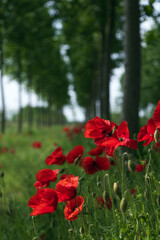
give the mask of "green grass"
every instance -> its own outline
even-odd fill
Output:
[[[56,211],[51,214],[46,214],[34,217],[39,237],[35,238],[36,234],[33,228],[33,220],[30,214],[32,209],[27,206],[28,200],[37,192],[33,185],[36,180],[36,174],[40,169],[47,168],[55,169],[62,167],[54,165],[49,166],[45,164],[46,157],[51,154],[56,147],[52,144],[56,142],[62,149],[65,155],[76,145],[81,144],[85,147],[85,155],[94,145],[92,139],[85,139],[82,133],[75,137],[73,141],[69,141],[64,132],[62,126],[55,126],[49,129],[47,128],[36,130],[29,134],[26,132],[20,135],[15,134],[13,128],[0,138],[0,148],[5,147],[9,149],[14,149],[15,153],[11,155],[10,151],[0,154],[0,163],[2,166],[0,173],[4,172],[4,178],[0,177],[0,188],[2,196],[0,198],[0,240],[21,240],[42,239],[41,236],[45,233],[45,240],[57,239],[61,240],[76,239],[88,239],[92,240],[103,239],[138,239],[159,239],[160,231],[160,208],[159,204],[160,188],[160,176],[159,172],[160,160],[160,156],[158,152],[151,151],[151,156],[148,152],[148,146],[146,149],[142,148],[142,144],[140,144],[140,152],[142,159],[147,161],[147,166],[143,172],[135,173],[129,172],[126,159],[124,163],[124,178],[122,182],[122,152],[116,151],[119,164],[119,169],[113,165],[110,170],[98,172],[93,175],[86,175],[84,170],[73,164],[64,163],[65,172],[79,176],[84,178],[77,194],[83,196],[85,200],[85,205],[82,213],[75,221],[71,222],[65,220],[63,211],[64,203],[59,203]],[[124,186],[126,200],[128,204],[127,209],[124,213],[120,211],[120,199],[113,191],[113,182],[119,182],[120,187]],[[112,198],[112,209],[105,208],[98,206],[96,198],[103,195],[105,190]],[[139,155],[133,151],[129,151],[129,157],[138,164],[140,164]],[[31,145],[33,141],[42,141],[42,148],[38,149],[34,149]],[[136,192],[133,197],[130,193],[130,188],[135,188]],[[108,174],[110,183],[108,185],[107,177],[103,178],[106,173]],[[55,182],[51,186],[55,187]],[[149,148],[153,149],[152,144]],[[148,176],[147,180],[145,176]]]

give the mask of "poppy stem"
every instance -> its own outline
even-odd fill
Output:
[[[109,189],[109,194],[111,198],[112,204],[112,209],[114,221],[114,225],[117,232],[117,225],[115,211],[114,202],[111,189],[110,183],[110,179],[108,174],[105,174],[104,179],[107,178],[108,185]]]
[[[35,217],[33,215],[32,220],[33,226],[34,234],[37,238],[38,237],[38,233],[36,225]]]

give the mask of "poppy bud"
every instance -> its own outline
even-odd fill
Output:
[[[100,182],[101,178],[100,180],[100,176],[97,176],[97,182]]]
[[[80,177],[79,179],[79,183],[81,183],[86,179],[84,177]]]
[[[112,132],[112,134],[115,132],[116,128],[114,125]]]
[[[97,187],[100,188],[102,184],[101,182],[97,182]]]
[[[158,196],[156,201],[159,206],[160,206],[160,196]]]
[[[149,174],[146,174],[145,177],[145,181],[148,185],[150,182],[150,178]]]
[[[65,170],[65,168],[61,168],[63,169],[59,169],[58,172],[60,174],[64,172]]]
[[[77,157],[74,162],[75,166],[78,165],[79,162],[81,158],[81,155]]]
[[[150,197],[150,192],[147,188],[144,193],[144,197],[147,201]]]
[[[92,197],[95,198],[96,196],[96,192],[92,192]]]
[[[123,157],[124,161],[127,161],[129,157],[128,158],[128,153],[126,152],[124,152],[122,156],[122,159]]]
[[[136,167],[135,163],[131,160],[128,160],[128,168],[130,172],[135,172],[136,168]]]
[[[103,194],[103,198],[105,202],[107,202],[109,198],[109,193],[106,191],[104,191]]]
[[[126,198],[122,198],[122,200],[120,202],[120,209],[123,214],[127,209],[128,202],[127,202]]]
[[[159,130],[157,128],[154,133],[154,138],[156,143],[159,142]]]
[[[4,172],[1,172],[1,176],[3,179],[4,175]]]
[[[73,233],[73,229],[68,229],[68,232],[72,234]]]
[[[116,181],[113,185],[113,190],[116,195],[119,196],[120,200],[121,198],[121,190],[119,185]]]
[[[83,234],[84,233],[84,229],[82,225],[79,230],[80,234]]]

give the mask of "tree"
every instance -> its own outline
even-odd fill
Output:
[[[141,76],[140,78],[141,60],[140,41],[139,22],[140,14],[139,5],[139,1],[137,0],[132,1],[126,0],[125,1],[125,72],[124,87],[123,110],[123,114],[122,119],[127,121],[128,123],[131,135],[134,133],[138,132],[138,118],[140,99],[140,82]]]
[[[1,91],[2,107],[1,124],[1,132],[4,133],[5,131],[5,121],[6,123],[5,114],[6,116],[5,111],[5,98],[4,94],[3,77],[3,73],[4,57],[3,51],[4,43],[4,24],[5,20],[4,11],[5,7],[4,9],[4,3],[2,0],[0,3],[0,87]]]

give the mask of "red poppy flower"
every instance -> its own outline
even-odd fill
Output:
[[[0,168],[2,168],[2,164],[0,164]]]
[[[69,175],[65,174],[62,174],[60,177],[61,180],[67,177]]]
[[[154,149],[158,151],[159,153],[160,151],[160,143],[158,142],[154,144]]]
[[[43,169],[39,171],[36,176],[37,181],[34,185],[36,188],[49,186],[50,182],[55,182],[57,179],[58,169],[54,170],[48,169]]]
[[[15,153],[15,150],[14,149],[10,149],[10,153],[13,154]]]
[[[144,141],[145,141],[143,145],[143,146],[147,146],[151,141],[154,141],[154,133],[156,129],[156,127],[154,123],[153,118],[151,118],[150,120],[149,118],[147,125],[143,126],[140,130],[139,134],[138,134],[137,138],[139,142]]]
[[[63,130],[64,132],[68,132],[70,130],[69,127],[64,127]]]
[[[110,169],[110,163],[107,157],[102,157],[96,156],[95,161],[94,160],[92,157],[88,157],[84,158],[83,163],[83,167],[86,173],[90,174],[94,174],[95,172],[103,170],[107,170]]]
[[[133,188],[131,189],[130,190],[131,194],[134,195],[135,195],[136,190]]]
[[[56,185],[56,186],[55,190],[58,196],[58,202],[64,202],[68,201],[72,199],[76,196],[77,192],[76,187],[77,189],[79,176],[75,177],[73,176],[75,175],[68,175],[67,177],[59,181]]]
[[[97,146],[97,147],[89,151],[88,154],[93,156],[97,156],[101,155],[104,151],[105,147],[101,146]]]
[[[58,200],[57,194],[56,194],[55,190],[48,188],[44,188],[46,189],[38,189],[36,195],[32,196],[29,201],[28,204],[29,207],[33,208],[33,211],[30,215],[34,216],[49,213],[51,213],[55,211],[57,206]]]
[[[66,160],[66,158],[63,154],[62,149],[61,147],[57,147],[53,153],[46,158],[45,162],[47,165],[51,165],[54,164],[59,165],[63,164]]]
[[[144,170],[145,166],[146,165],[138,164],[140,165],[136,165],[136,172],[140,172]]]
[[[77,196],[76,198],[69,201],[67,203],[65,206],[64,212],[65,218],[66,220],[71,221],[76,220],[78,216],[78,214],[82,211],[84,202],[84,198],[81,196]]]
[[[8,152],[8,147],[2,147],[4,148],[0,149],[0,153],[3,153]]]
[[[81,158],[83,154],[84,150],[84,147],[80,145],[75,146],[67,155],[66,158],[67,158],[67,162],[70,164],[74,162],[77,158]]]
[[[105,206],[105,202],[103,198],[104,197],[97,197],[96,202],[97,200],[96,207],[100,208],[104,208],[106,205],[109,211],[112,207],[112,204],[111,197],[109,197],[108,201],[107,201]]]
[[[32,147],[35,148],[41,148],[42,147],[42,143],[38,141],[34,141],[32,144]]]
[[[114,123],[108,120],[102,119],[96,116],[95,118],[88,121],[85,127],[85,131],[84,135],[86,138],[103,139],[108,138],[110,135],[115,125],[115,127],[118,126]]]
[[[128,126],[126,121],[123,121],[114,132],[111,137],[108,138],[103,141],[102,141],[98,143],[102,146],[105,146],[109,148],[111,148],[112,151],[116,149],[116,148],[120,146],[124,146],[129,148],[133,148],[131,149],[136,150],[138,147],[137,141],[132,139],[129,139],[129,131]]]
[[[160,99],[155,110],[153,114],[153,117],[154,123],[159,130],[160,128]]]
[[[56,147],[59,145],[57,144],[59,143],[55,142],[52,144]]]

